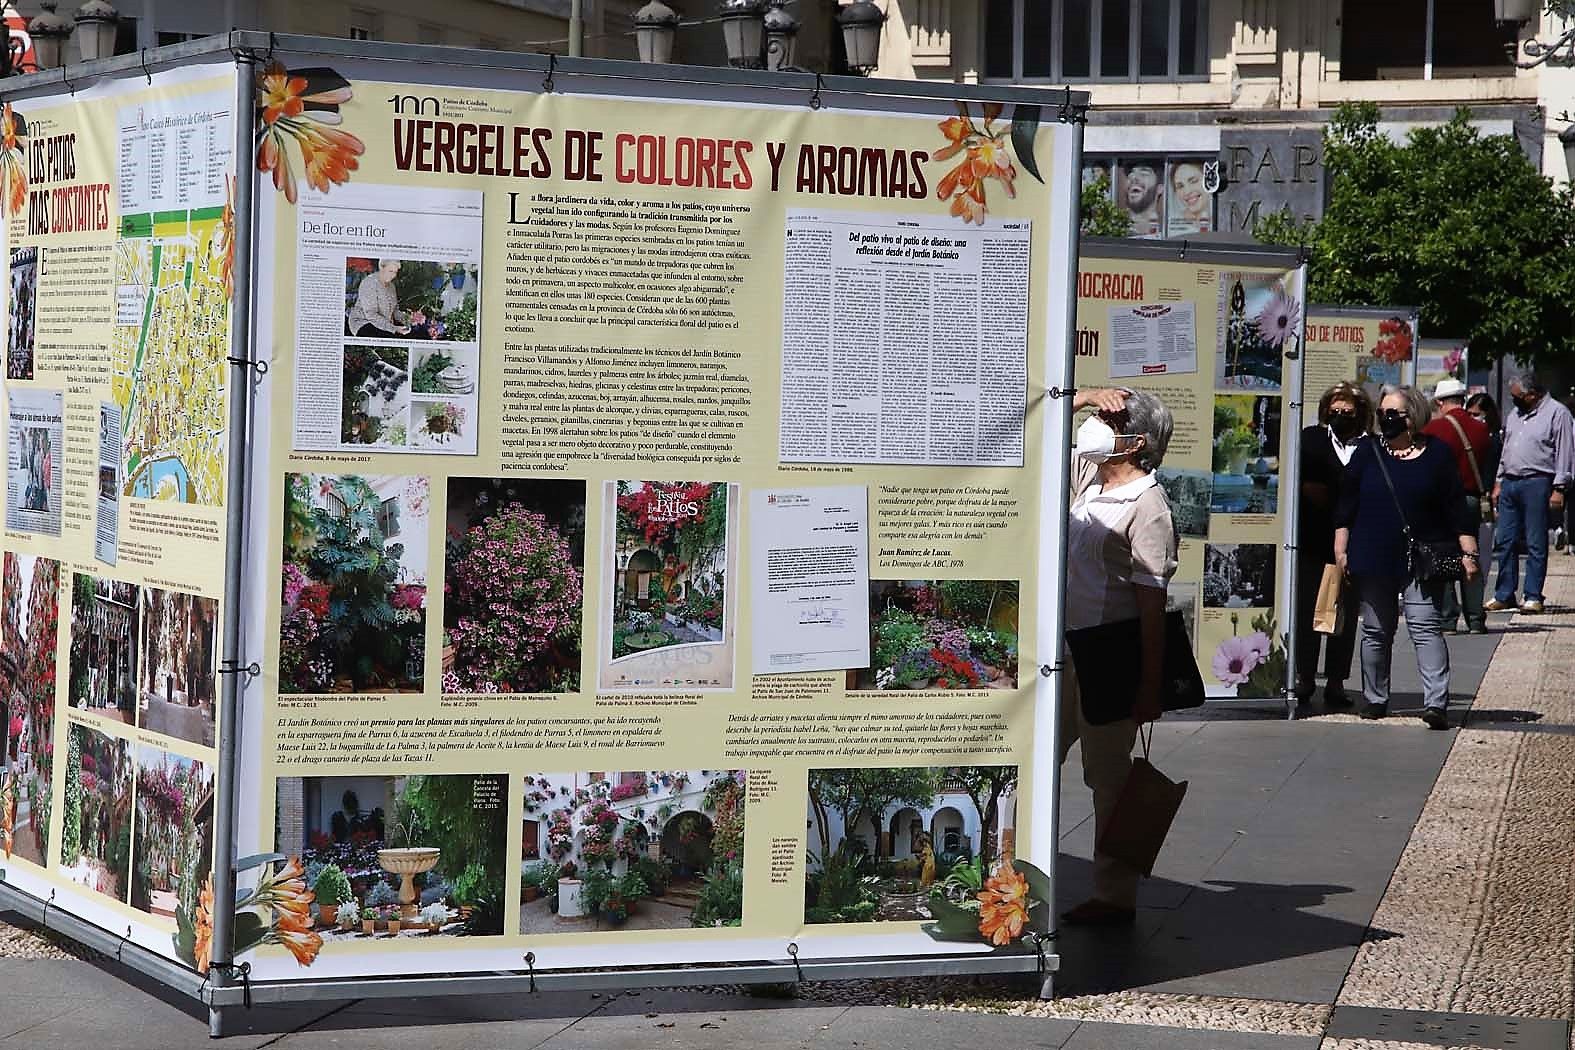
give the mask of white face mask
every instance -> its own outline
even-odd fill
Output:
[[[1076,451],[1082,457],[1094,462],[1104,462],[1116,456],[1116,448],[1117,436],[1113,429],[1096,415],[1091,415],[1078,428],[1075,438]]]

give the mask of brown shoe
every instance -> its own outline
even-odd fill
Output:
[[[1135,909],[1122,907],[1096,898],[1092,898],[1061,914],[1061,920],[1069,926],[1110,927],[1131,924],[1135,919]]]
[[[1506,611],[1513,611],[1516,607],[1513,602],[1504,602],[1494,598],[1485,602],[1483,608],[1487,611],[1493,612]]]

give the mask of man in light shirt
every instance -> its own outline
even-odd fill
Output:
[[[1520,612],[1541,613],[1544,608],[1543,586],[1547,569],[1548,528],[1563,517],[1565,495],[1575,468],[1575,420],[1568,409],[1549,395],[1544,384],[1529,372],[1512,381],[1508,390],[1515,409],[1505,418],[1503,450],[1492,497],[1498,512],[1493,551],[1499,568],[1494,598],[1484,606],[1489,612],[1515,608],[1519,566],[1516,543],[1524,542],[1528,553]]]

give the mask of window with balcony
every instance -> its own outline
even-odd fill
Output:
[[[1351,0],[1341,6],[1340,79],[1346,81],[1405,79],[1438,79],[1513,76],[1515,70],[1513,55],[1517,40],[1517,24],[1496,22],[1494,0]]]
[[[1138,82],[1206,79],[1207,0],[985,0],[984,71],[986,78],[1030,82]]]

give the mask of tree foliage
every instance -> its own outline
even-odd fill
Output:
[[[870,845],[875,855],[880,856],[880,824],[883,813],[890,806],[897,803],[921,808],[931,803],[940,790],[943,778],[943,770],[921,767],[830,769],[811,770],[809,776],[809,797],[815,812],[823,859],[832,853],[828,812],[836,812],[841,818],[845,835],[851,836],[866,815],[876,827],[876,841]]]
[[[1469,111],[1462,109],[1445,125],[1413,129],[1401,144],[1379,133],[1376,104],[1342,104],[1323,136],[1330,195],[1321,221],[1299,225],[1284,211],[1255,225],[1254,236],[1268,243],[1307,245],[1310,249],[1309,301],[1340,304],[1417,305],[1423,332],[1464,341],[1484,357],[1546,360],[1575,351],[1570,305],[1575,299],[1575,202],[1568,188],[1558,189],[1531,164],[1512,136],[1485,135],[1469,124]]]
[[[1083,236],[1125,237],[1131,234],[1132,220],[1130,214],[1120,207],[1111,196],[1110,175],[1102,173],[1095,179],[1082,185],[1080,201],[1080,231]]]

